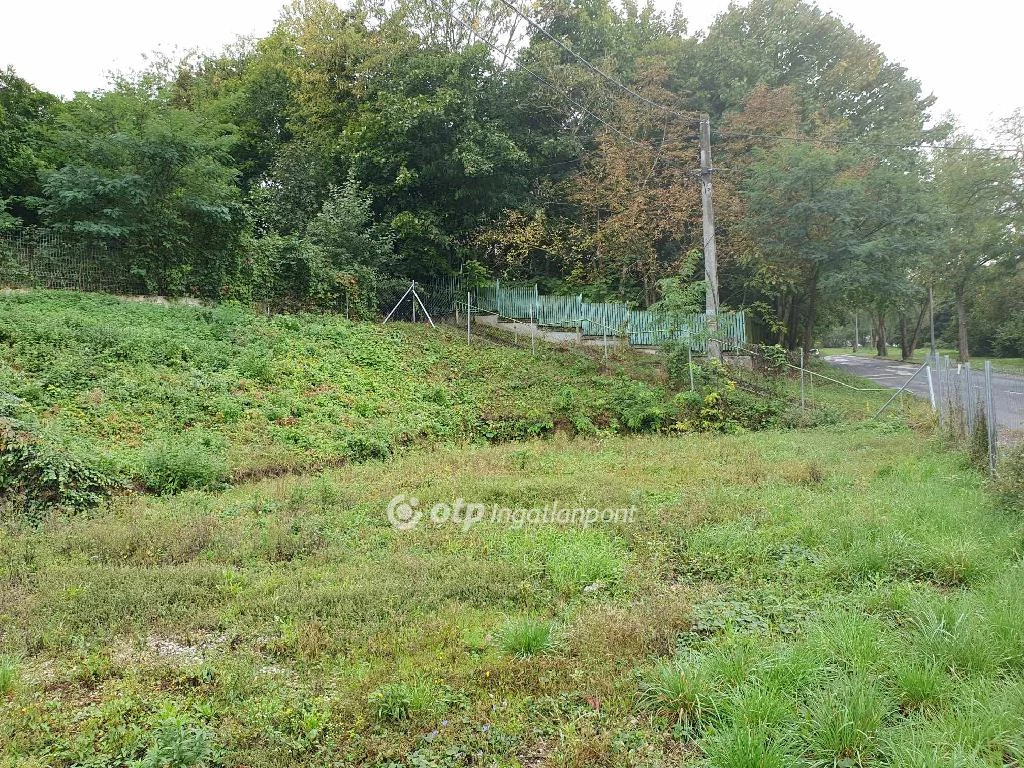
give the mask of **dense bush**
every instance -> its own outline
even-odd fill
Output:
[[[180,435],[169,435],[153,442],[143,450],[140,478],[148,490],[158,493],[173,493],[190,489],[202,489],[214,487],[226,480],[227,463],[223,455],[223,439],[206,432],[187,432]]]
[[[993,349],[995,355],[999,357],[1024,357],[1024,317],[1015,315],[1006,318],[1005,322],[997,328],[994,338]]]
[[[51,511],[81,512],[94,508],[108,498],[114,483],[100,472],[76,459],[47,446],[18,419],[0,416],[0,513],[37,523]]]
[[[245,236],[241,244],[246,254],[243,285],[248,287],[248,295],[278,311],[293,311],[313,309],[336,311],[353,318],[369,319],[376,316],[379,295],[386,281],[383,270],[393,262],[393,237],[387,228],[374,223],[370,207],[371,201],[354,181],[350,180],[344,187],[333,189],[319,212],[309,223],[304,234],[280,235],[270,231],[260,237]]]

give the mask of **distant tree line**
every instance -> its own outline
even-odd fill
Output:
[[[429,279],[479,267],[502,279],[539,279],[544,289],[650,306],[701,245],[696,113],[709,112],[713,127],[722,304],[746,309],[768,341],[812,347],[821,329],[858,311],[871,316],[875,336],[912,342],[931,286],[965,357],[971,348],[1024,355],[1020,230],[1024,117],[1018,112],[1003,123],[1007,153],[983,150],[951,121],[932,122],[933,98],[876,46],[836,18],[800,0],[756,0],[725,12],[703,36],[688,36],[685,18],[631,2],[548,0],[532,6],[533,27],[506,0],[403,0],[395,5],[295,0],[263,39],[243,40],[222,52],[154,60],[145,71],[118,76],[106,90],[62,100],[34,88],[11,70],[0,72],[0,229],[38,227],[116,246],[128,255],[132,277],[151,292],[266,301],[279,309],[339,309],[370,315],[382,288],[395,278]]]

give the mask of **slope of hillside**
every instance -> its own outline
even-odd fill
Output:
[[[608,371],[585,355],[547,346],[536,353],[480,338],[469,348],[463,333],[452,328],[354,323],[330,315],[289,315],[267,318],[237,306],[162,306],[97,295],[31,291],[0,296],[0,390],[15,397],[3,406],[51,443],[139,486],[161,491],[206,486],[221,480],[388,456],[398,447],[425,442],[476,440],[501,441],[545,434],[560,428],[583,433],[642,432],[674,424],[685,405],[674,401],[651,364],[623,356]]]

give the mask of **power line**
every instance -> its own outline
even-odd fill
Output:
[[[600,77],[635,98],[653,108],[665,111],[690,120],[699,121],[700,117],[698,113],[686,113],[647,98],[597,67],[589,61],[578,54],[551,34],[541,25],[515,7],[509,0],[500,0],[501,3],[511,10],[530,26],[537,30],[563,50]]]
[[[800,136],[737,132],[731,131],[716,130],[715,132],[719,137],[734,138],[768,139],[801,143],[843,145],[848,145],[873,148],[961,150],[970,149],[997,154],[1019,154],[1022,148],[1005,145],[998,145],[967,147],[958,144],[942,143],[932,143],[904,144],[889,142],[862,141],[854,139],[837,139]]]
[[[539,82],[552,90],[577,109],[590,116],[607,128],[625,140],[637,146],[649,149],[648,145],[628,135],[592,111],[575,100],[549,80],[530,68],[520,63],[519,66]],[[454,13],[433,0],[427,0],[433,7],[443,13],[469,33],[487,46],[497,54],[504,55],[495,44],[479,33]]]

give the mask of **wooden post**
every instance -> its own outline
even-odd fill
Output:
[[[803,347],[799,347],[800,365],[800,388],[801,410],[805,410],[805,387],[804,364],[805,364],[804,351]]]

